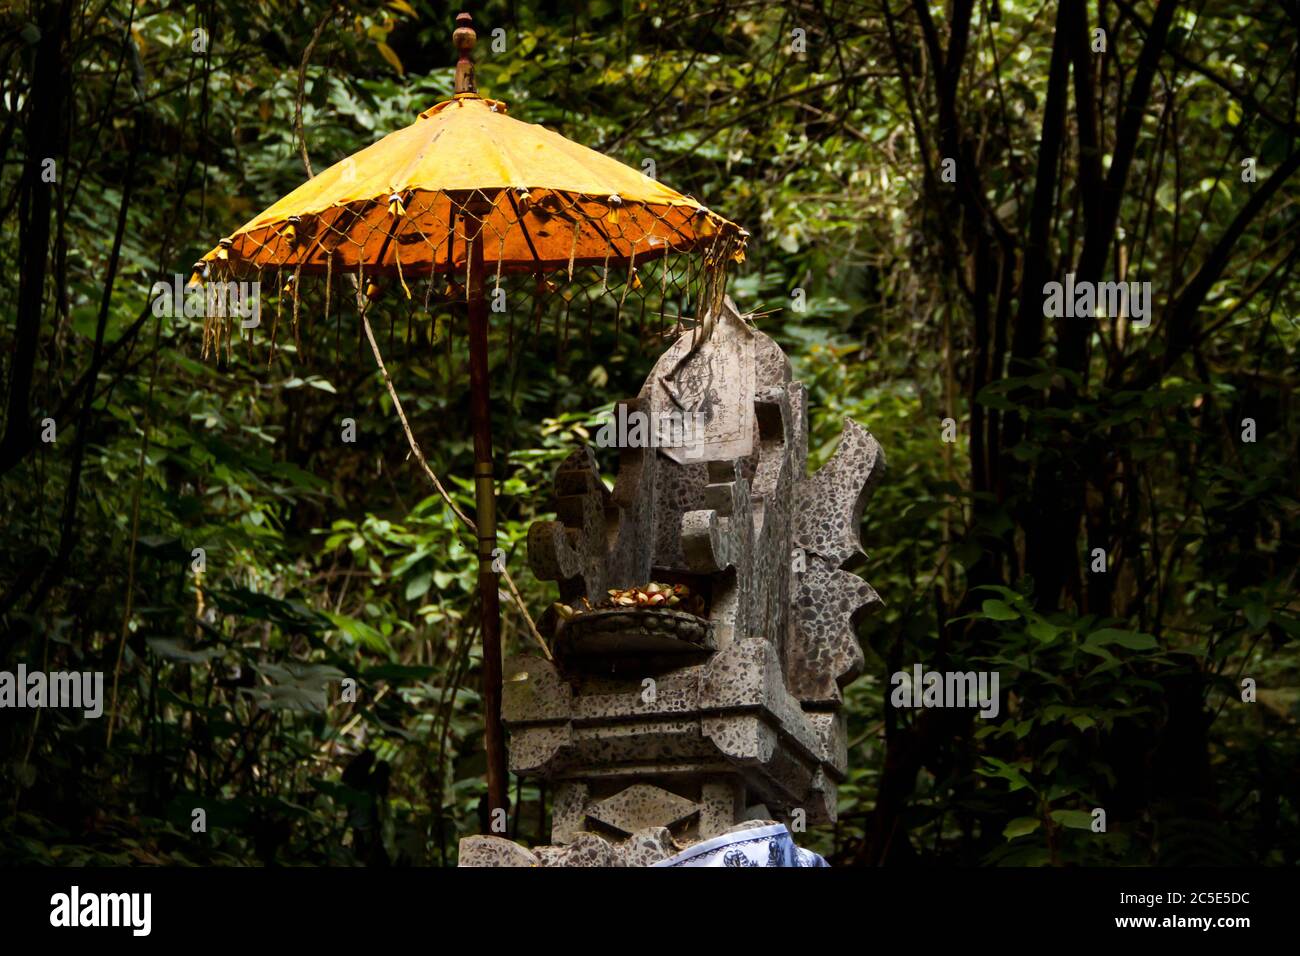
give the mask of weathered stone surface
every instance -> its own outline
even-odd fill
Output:
[[[540,865],[540,861],[535,854],[509,840],[489,834],[462,838],[459,844],[458,867],[530,867]]]
[[[659,421],[672,414],[697,423],[695,439],[683,448],[663,448],[663,455],[676,462],[729,461],[748,456],[752,450],[756,367],[754,351],[756,335],[734,308],[724,309],[707,343],[698,343],[693,335],[682,336],[658,361],[643,392]]]
[[[837,818],[837,788],[823,768],[818,772],[809,785],[806,796],[801,805],[806,811],[806,824],[811,825],[833,824]]]
[[[532,851],[538,859],[540,867],[545,867],[562,866],[566,848],[566,846],[542,846],[540,847],[535,847]]]
[[[674,840],[669,830],[664,827],[648,827],[635,833],[618,847],[621,865],[628,867],[647,867],[673,856],[681,849]]]
[[[777,752],[779,738],[776,732],[762,717],[748,714],[704,717],[701,723],[703,732],[720,751],[736,763],[751,765],[762,768],[770,764]]]
[[[588,723],[614,722],[631,717],[681,716],[698,712],[700,668],[684,667],[638,681],[625,678],[610,678],[586,673],[578,675],[572,713],[573,719]]]
[[[529,529],[528,553],[531,567],[539,578],[561,581],[562,585],[581,579],[584,592],[593,593],[602,585],[603,551],[592,546],[593,541],[602,540],[606,532],[605,519],[611,496],[600,477],[591,448],[582,448],[569,455],[560,465],[555,478],[557,522],[535,522]]]
[[[591,804],[586,811],[589,818],[628,835],[648,827],[670,827],[699,812],[700,805],[661,788],[645,784],[636,784],[621,791],[615,795]]]
[[[680,464],[664,457],[656,463],[653,477],[654,519],[652,527],[652,553],[651,562],[653,567],[689,570],[683,551],[681,535],[682,516],[691,511],[704,510],[704,488],[708,483],[706,465],[698,463]]]
[[[709,780],[701,785],[701,805],[699,831],[700,838],[706,839],[723,833],[743,808],[743,788],[736,780]]]
[[[605,487],[591,449],[585,447],[568,456],[557,471],[556,522],[538,522],[529,527],[528,561],[538,579],[559,581],[562,600],[575,605],[584,597],[594,604],[604,599],[607,589],[647,583],[651,570],[655,476],[656,464],[664,461],[652,450],[633,448],[620,450],[619,480],[612,493]]]
[[[620,853],[613,844],[597,834],[585,832],[576,836],[572,842],[553,855],[548,855],[547,866],[578,867],[613,867],[621,865]]]
[[[513,773],[524,775],[541,772],[573,744],[573,730],[570,724],[522,727],[512,735],[509,750],[509,768]]]
[[[852,573],[831,567],[819,556],[807,555],[805,570],[798,575],[792,611],[792,639],[786,650],[787,681],[792,693],[807,704],[837,704],[840,699],[840,688],[860,675],[864,662],[863,655],[855,634],[855,623],[862,615],[878,608],[882,602],[872,587]]]
[[[753,505],[749,482],[743,478],[738,463],[709,463],[706,473],[710,481],[703,489],[705,501],[722,506],[683,514],[681,540],[688,567],[695,572],[713,574],[713,596],[710,617],[714,624],[716,645],[721,649],[734,639],[750,636],[756,606],[757,584],[754,578],[754,540]],[[711,526],[707,547],[713,551],[708,554],[697,529],[703,525]]]
[[[505,721],[518,724],[543,721],[567,720],[572,710],[572,691],[552,663],[540,657],[524,656],[505,660],[503,664],[502,717]]]
[[[884,457],[879,445],[866,429],[847,418],[835,456],[811,477],[797,485],[795,505],[794,545],[827,559],[837,568],[851,557],[861,553],[859,529],[867,500],[883,472]]]
[[[651,761],[674,762],[689,758],[705,758],[712,752],[701,736],[699,719],[688,717],[683,719],[642,721],[633,723],[612,723],[575,728],[569,764],[593,767],[611,767],[615,765]]]
[[[787,737],[804,757],[815,761],[822,748],[815,729],[796,700],[784,687],[778,654],[772,644],[760,638],[751,638],[735,643],[712,656],[703,671],[700,688],[701,708],[707,712],[736,712],[743,709],[761,713],[782,736]]]
[[[540,867],[648,867],[669,858],[682,850],[684,846],[677,843],[669,830],[663,827],[646,827],[621,840],[611,840],[599,834],[583,833],[567,845],[536,847],[531,852]]]
[[[585,783],[573,781],[562,781],[557,785],[552,807],[552,841],[556,844],[569,844],[583,831],[589,792],[589,787]]]
[[[819,756],[827,773],[833,770],[833,779],[842,780],[847,771],[847,734],[846,715],[842,709],[826,711],[806,711],[806,717],[815,729],[820,746]]]
[[[793,543],[804,552],[805,569],[794,576],[791,639],[785,650],[788,687],[804,704],[837,705],[841,687],[857,677],[864,663],[855,633],[855,623],[862,614],[876,609],[882,603],[875,590],[840,566],[861,552],[858,533],[865,505],[884,468],[884,455],[875,439],[857,423],[847,419],[835,455],[816,474],[796,487]]]

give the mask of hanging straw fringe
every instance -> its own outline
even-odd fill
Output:
[[[400,255],[400,245],[394,245],[394,254],[397,270],[398,278],[405,295],[408,300],[412,298],[411,292],[405,281],[403,276]]]
[[[301,262],[295,270],[293,278],[293,328],[295,347],[301,352],[301,343],[299,333],[299,298],[300,278],[302,267]]]
[[[274,358],[276,339],[283,295],[283,273],[277,270],[276,277],[281,282],[276,297],[276,307],[270,337],[267,364],[268,371],[270,369]],[[252,336],[249,335],[249,347],[252,348]]]

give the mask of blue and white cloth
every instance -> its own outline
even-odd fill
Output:
[[[784,824],[765,824],[728,833],[703,841],[668,859],[653,864],[654,867],[829,867],[828,863],[818,854],[796,846],[792,836]]]

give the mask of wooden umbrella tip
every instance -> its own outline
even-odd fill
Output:
[[[462,11],[456,18],[456,27],[453,33],[453,42],[458,54],[455,77],[455,93],[477,93],[477,88],[474,67],[471,57],[471,52],[476,44],[477,37],[471,14]]]
[[[468,52],[474,45],[476,41],[476,35],[472,15],[466,12],[462,12],[457,15],[456,22],[456,29],[453,35],[453,41],[459,51]]]

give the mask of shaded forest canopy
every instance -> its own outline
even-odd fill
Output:
[[[811,392],[811,463],[828,458],[846,414],[871,429],[890,459],[863,526],[866,577],[886,603],[860,630],[868,672],[848,689],[850,755],[837,824],[799,837],[835,864],[1293,864],[1300,860],[1300,623],[1296,596],[1300,178],[1300,4],[1293,0],[875,0],[790,2],[478,4],[478,87],[511,109],[690,194],[752,233],[729,292],[787,350]],[[104,671],[109,699],[99,720],[69,710],[7,711],[0,723],[0,860],[55,863],[454,864],[457,837],[480,831],[484,767],[472,542],[418,467],[353,312],[303,314],[296,332],[237,334],[228,356],[202,358],[202,317],[156,314],[149,295],[253,215],[318,171],[408,122],[451,92],[453,7],[434,3],[28,1],[0,12],[0,669]],[[501,537],[509,568],[536,613],[556,597],[526,571],[525,528],[549,513],[551,472],[641,381],[666,344],[653,288],[634,310],[605,297],[570,322],[562,287],[492,340]],[[473,509],[462,312],[451,297],[385,298],[370,315],[414,434],[462,510]],[[997,671],[1005,698],[997,716],[890,707],[890,674],[925,669]],[[1147,306],[1089,317],[1045,315],[1044,289],[1137,282]],[[549,843],[546,788],[512,781],[511,836]],[[507,605],[506,653],[526,650],[532,636]],[[193,808],[206,808],[207,832],[192,832]]]

